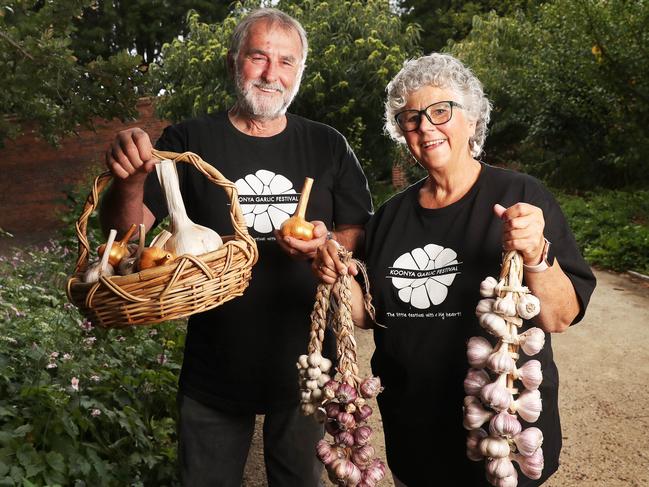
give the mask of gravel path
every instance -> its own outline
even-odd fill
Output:
[[[649,283],[623,275],[596,270],[598,285],[585,318],[581,323],[562,334],[553,336],[553,347],[560,375],[560,402],[564,439],[560,470],[545,484],[549,487],[586,487],[649,486]],[[261,433],[257,427],[244,477],[243,487],[262,487],[266,485],[261,448]],[[373,346],[371,333],[358,330],[359,362],[367,369]],[[386,459],[382,437],[379,433],[373,443],[380,458]],[[375,432],[381,432],[380,417],[375,413],[373,428]],[[384,487],[393,487],[390,477],[380,484]]]

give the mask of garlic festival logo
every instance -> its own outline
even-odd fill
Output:
[[[421,248],[417,248],[398,257],[391,268],[389,266],[387,277],[392,279],[392,284],[398,291],[398,296],[404,303],[408,303],[418,309],[426,309],[433,305],[439,305],[445,300],[448,294],[448,288],[453,282],[459,271],[459,263],[457,259],[457,254],[454,250],[434,244],[429,244]]]
[[[299,198],[299,194],[293,188],[291,181],[284,176],[262,169],[253,174],[249,174],[235,182],[239,195],[239,203],[248,228],[252,228],[259,233],[266,234],[280,228],[281,224],[295,212]]]

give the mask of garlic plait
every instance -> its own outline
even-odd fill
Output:
[[[321,404],[325,399],[323,391],[324,386],[332,379],[328,374],[332,366],[332,362],[316,351],[309,354],[301,355],[298,359],[296,366],[298,370],[300,387],[301,407],[302,414],[307,415],[315,414]],[[320,414],[316,414],[316,419],[323,423],[325,418]]]
[[[517,329],[540,312],[540,301],[522,283],[522,258],[515,251],[505,254],[500,279],[489,277],[480,283],[480,295],[484,298],[479,301],[475,312],[479,325],[498,340],[494,347],[485,337],[471,337],[467,343],[467,360],[470,366],[464,381],[465,393],[463,426],[470,431],[467,437],[467,457],[473,461],[485,460],[486,478],[494,487],[517,487],[519,471],[514,468],[513,461],[518,464],[523,475],[533,479],[540,478],[543,470],[542,433],[540,429],[531,427],[524,430],[518,416],[528,423],[536,422],[542,411],[542,402],[538,388],[543,380],[540,360],[528,360],[519,367],[516,363],[519,358],[519,347],[528,357],[539,353],[545,343],[545,332],[540,328],[532,327],[521,333]],[[515,383],[524,388],[520,393]]]

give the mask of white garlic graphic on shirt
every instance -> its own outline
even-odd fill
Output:
[[[260,233],[270,233],[275,229],[279,229],[282,223],[293,214],[297,206],[298,196],[290,180],[285,176],[261,169],[254,174],[250,174],[235,182],[239,195],[241,209],[248,227]]]
[[[448,292],[448,288],[453,282],[457,274],[457,253],[451,249],[433,244],[429,244],[422,248],[417,248],[398,257],[390,270],[389,275],[392,279],[392,283],[398,290],[398,295],[400,299],[418,309],[426,309],[433,305],[438,305],[446,299]]]

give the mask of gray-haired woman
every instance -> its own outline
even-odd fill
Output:
[[[383,421],[388,462],[398,484],[410,487],[437,485],[487,485],[484,466],[466,459],[466,433],[462,425],[463,380],[467,372],[466,343],[470,336],[485,335],[474,315],[480,283],[486,276],[498,275],[503,250],[517,250],[523,255],[525,283],[542,302],[542,313],[523,327],[540,326],[546,333],[546,346],[535,358],[541,361],[544,379],[540,387],[544,410],[535,425],[543,431],[545,465],[541,479],[531,480],[519,474],[519,486],[539,485],[558,469],[561,436],[558,409],[558,373],[553,360],[549,333],[562,332],[582,318],[595,284],[594,276],[580,254],[562,212],[552,196],[534,177],[490,166],[478,160],[486,135],[491,108],[477,77],[459,61],[447,54],[433,54],[408,61],[387,87],[386,128],[394,140],[405,143],[414,159],[428,172],[428,176],[395,196],[381,207],[366,226],[365,254],[378,322],[386,326],[374,328],[376,350],[371,361],[374,374],[381,376],[385,389],[378,399]],[[336,244],[332,241],[320,248],[312,269],[325,282],[332,282],[339,273],[357,273],[353,267],[347,269],[336,259]],[[364,313],[359,286],[355,286],[354,322],[361,327],[373,327],[370,318]]]

